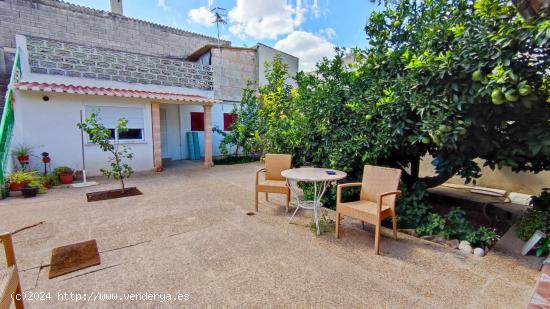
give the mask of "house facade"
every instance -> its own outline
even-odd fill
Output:
[[[214,38],[126,17],[122,13],[122,1],[112,1],[112,12],[104,12],[53,0],[26,1],[8,0],[0,2],[0,15],[9,17],[0,21],[0,73],[9,76],[17,52],[21,68],[17,80],[12,81],[10,100],[5,102],[13,107],[13,127],[11,131],[11,148],[20,143],[34,148],[35,155],[45,151],[51,155],[51,167],[68,166],[77,170],[82,169],[82,153],[85,157],[86,169],[89,175],[99,175],[99,169],[105,167],[108,156],[89,140],[85,133],[82,143],[81,132],[76,126],[82,117],[98,112],[103,124],[112,131],[112,139],[130,146],[134,155],[131,165],[136,171],[161,170],[166,160],[203,159],[205,166],[211,166],[213,157],[220,155],[218,147],[223,136],[212,131],[213,127],[228,131],[235,118],[232,112],[234,105],[239,102],[242,90],[249,79],[258,86],[261,55],[258,48],[236,48],[227,41],[219,42]],[[211,51],[213,46],[220,47],[208,63],[204,63],[204,55],[195,59],[191,56],[202,50]],[[116,120],[122,117],[127,118],[129,131],[124,133],[115,131]],[[3,169],[4,173],[17,167],[16,159],[9,158]],[[297,70],[298,59],[288,55],[289,66]],[[40,158],[31,158],[31,167],[41,168]],[[5,156],[10,149],[2,149]]]

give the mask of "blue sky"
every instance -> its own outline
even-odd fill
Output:
[[[207,35],[216,36],[216,27],[211,22],[212,18],[210,8],[221,7],[227,9],[227,24],[221,28],[220,33],[222,37],[231,41],[233,46],[252,46],[258,41],[298,56],[300,60],[301,68],[307,71],[311,70],[316,62],[323,57],[333,55],[333,47],[364,47],[366,43],[363,29],[368,16],[377,8],[375,4],[367,0],[240,0],[124,0],[124,15]],[[110,10],[109,0],[71,0],[67,2],[103,10]]]

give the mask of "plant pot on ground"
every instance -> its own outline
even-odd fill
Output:
[[[11,173],[9,177],[10,185],[10,191],[19,191],[33,180],[36,176],[36,172],[34,171],[16,171],[12,173]]]
[[[61,183],[64,184],[72,184],[73,182],[74,177],[73,170],[70,168],[65,166],[62,166],[54,168],[54,172],[58,177]]]
[[[39,192],[39,187],[33,186],[26,186],[20,189],[24,198],[28,198],[35,197]]]

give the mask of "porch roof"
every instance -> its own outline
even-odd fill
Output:
[[[25,91],[27,91],[62,93],[107,96],[119,97],[136,98],[156,100],[194,103],[203,105],[208,104],[218,103],[221,101],[198,95],[194,95],[172,92],[161,92],[141,90],[120,88],[66,84],[62,83],[42,82],[27,82],[23,81],[15,84],[14,89]]]

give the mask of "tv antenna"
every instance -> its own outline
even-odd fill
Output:
[[[228,22],[226,22],[227,14],[227,10],[223,8],[219,7],[216,7],[210,10],[214,15],[215,20],[211,23],[216,23],[217,31],[218,48],[220,48],[220,24],[224,25]]]

